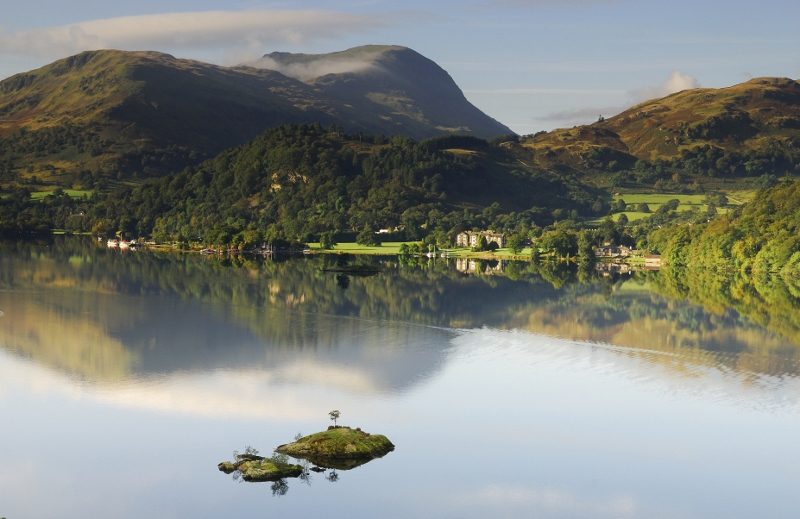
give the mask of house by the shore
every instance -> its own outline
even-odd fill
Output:
[[[459,247],[466,247],[473,248],[478,246],[481,237],[485,238],[487,244],[492,242],[497,244],[498,248],[502,248],[505,247],[505,235],[502,233],[498,233],[491,230],[487,230],[485,231],[467,231],[460,233],[456,236],[456,245]]]
[[[627,246],[621,246],[603,245],[605,246],[595,248],[595,256],[599,258],[626,258],[635,255],[638,251]]]

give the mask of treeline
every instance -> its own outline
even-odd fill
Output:
[[[23,170],[29,173],[35,169],[50,173],[61,174],[60,185],[79,185],[83,188],[106,188],[109,180],[120,180],[152,177],[179,170],[189,164],[193,164],[209,156],[176,144],[150,145],[142,146],[142,140],[136,135],[127,135],[123,138],[112,139],[106,135],[107,131],[100,125],[82,126],[68,124],[63,126],[44,128],[32,131],[23,128],[0,140],[0,180],[12,180],[19,184],[25,183],[20,174]],[[80,169],[58,163],[65,162],[70,163],[81,163]],[[16,165],[18,171],[15,175],[11,164]]]
[[[800,277],[800,181],[783,182],[772,188],[760,191],[754,200],[730,213],[719,216],[706,225],[691,225],[669,226],[654,230],[650,235],[649,242],[652,247],[660,251],[667,262],[675,266],[697,267],[714,270],[732,270],[756,274],[779,273],[793,277]]]
[[[161,242],[197,242],[246,246],[274,240],[316,241],[324,233],[360,233],[388,229],[400,229],[405,239],[413,240],[432,235],[449,236],[468,228],[492,228],[504,230],[547,224],[557,219],[592,215],[606,206],[601,193],[554,176],[518,166],[500,147],[475,138],[451,138],[419,142],[400,137],[345,136],[340,130],[305,124],[271,130],[247,144],[225,152],[214,159],[179,173],[82,201],[48,197],[42,207],[25,207],[22,214],[49,215],[51,227],[111,235],[120,231],[129,236],[150,236]],[[25,205],[18,194],[16,202]]]
[[[89,230],[91,220],[87,213],[98,199],[80,198],[72,198],[59,188],[50,195],[45,197],[40,201],[31,200],[31,192],[26,189],[15,189],[0,195],[0,236],[7,237],[16,237],[30,235],[41,235],[50,234],[53,229],[65,229],[79,232]]]
[[[669,190],[693,190],[687,179],[706,177],[723,178],[761,177],[765,179],[788,175],[800,175],[800,147],[793,145],[784,146],[774,145],[761,150],[730,151],[720,147],[705,144],[684,150],[680,156],[673,158],[660,158],[653,160],[635,160],[631,165],[627,165],[622,161],[594,164],[593,169],[612,173],[611,184],[616,187],[645,184]]]

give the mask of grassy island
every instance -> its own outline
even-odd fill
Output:
[[[218,464],[219,470],[227,474],[230,474],[237,471],[241,473],[242,480],[250,482],[275,481],[284,478],[300,476],[303,472],[303,468],[299,465],[289,463],[281,457],[275,456],[271,458],[266,458],[259,456],[246,454],[236,456],[234,461],[226,461]]]
[[[381,457],[394,450],[394,446],[386,436],[366,433],[358,428],[354,429],[344,426],[331,426],[328,430],[303,437],[292,443],[279,446],[276,452],[297,458],[306,459],[320,466],[332,468],[352,468],[375,458]]]

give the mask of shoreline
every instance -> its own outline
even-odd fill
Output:
[[[368,256],[401,257],[399,250],[402,244],[410,245],[418,242],[387,242],[381,245],[373,246],[366,246],[353,243],[342,243],[330,249],[321,249],[318,243],[309,243],[307,250],[277,251],[278,254],[301,256],[313,256],[322,255],[343,256],[347,255],[360,256]],[[467,248],[457,248],[439,249],[434,256],[428,256],[424,253],[406,256],[411,258],[479,260],[488,261],[519,261],[530,262],[532,249],[526,246],[519,254],[511,253],[508,249],[499,249],[495,251],[483,251],[477,252]],[[198,247],[183,249],[174,245],[164,244],[148,244],[140,246],[140,250],[146,250],[164,253],[186,253],[207,255],[213,257],[231,255],[241,255],[266,256],[271,255],[252,250],[226,250],[219,252],[204,254],[204,248]],[[645,257],[632,256],[624,258],[595,257],[595,264],[624,264],[633,267],[645,267]],[[574,263],[576,258],[554,258],[547,254],[543,254],[540,260]]]

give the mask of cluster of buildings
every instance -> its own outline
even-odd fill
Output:
[[[480,238],[483,237],[487,244],[492,243],[497,244],[498,248],[504,248],[506,243],[505,235],[491,230],[485,231],[465,231],[456,235],[456,245],[459,247],[467,247],[472,248],[477,247],[480,242]]]
[[[604,245],[595,249],[595,256],[599,258],[625,258],[637,255],[641,252],[625,245],[619,246]]]
[[[662,264],[660,255],[644,254],[643,251],[626,246],[614,246],[606,244],[595,249],[595,257],[605,259],[612,259],[611,263],[606,262],[598,264],[598,270],[606,272],[627,273],[627,266],[622,260],[635,256],[644,257],[644,268],[650,270],[659,270]]]
[[[598,265],[598,270],[617,273],[626,273],[629,268],[623,261],[634,256],[644,257],[645,269],[659,269],[661,265],[661,257],[657,255],[646,255],[643,251],[624,245],[614,245],[607,243],[595,249],[595,256],[599,259],[611,260],[611,264],[618,266],[611,267]],[[499,248],[504,248],[506,244],[505,234],[489,230],[481,231],[466,231],[459,233],[456,237],[456,246],[475,249],[481,242],[482,237],[487,245],[494,243]],[[477,264],[464,263],[459,270],[463,272],[474,272]]]

